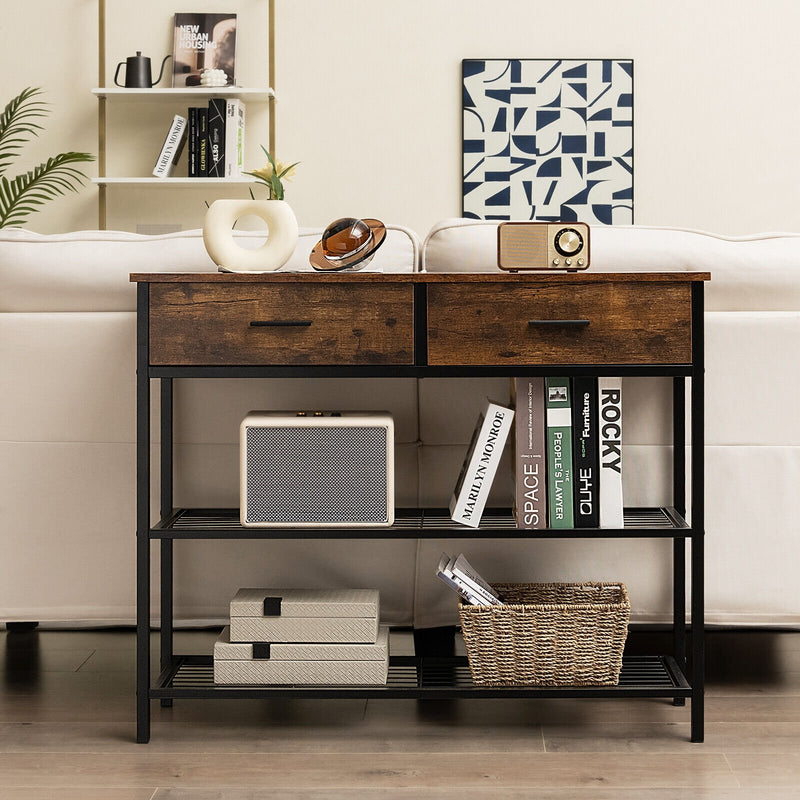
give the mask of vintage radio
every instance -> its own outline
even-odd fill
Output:
[[[381,412],[349,412],[313,411],[285,412],[251,411],[240,425],[240,504],[241,524],[246,527],[374,527],[391,525],[394,520],[394,429],[392,416]]]
[[[498,225],[498,265],[500,269],[511,271],[556,269],[561,270],[575,270],[586,269],[590,262],[590,242],[589,227],[586,223],[572,222],[503,222]]]

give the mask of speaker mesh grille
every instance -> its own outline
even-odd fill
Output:
[[[387,430],[382,427],[246,427],[247,523],[338,522],[384,522],[388,520],[387,497]]]

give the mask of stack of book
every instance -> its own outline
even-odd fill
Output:
[[[512,429],[514,482],[513,510],[517,527],[523,529],[568,528],[624,528],[622,477],[622,382],[620,377],[538,377],[513,379],[511,407],[488,401],[475,426],[450,503],[451,519],[473,528],[479,526],[506,441]]]
[[[188,143],[187,177],[204,177],[227,178],[241,177],[243,169],[245,106],[240,99],[211,97],[206,106],[188,108],[187,116],[175,115],[166,136],[152,173],[157,177],[168,177],[172,175],[184,148]]]
[[[514,510],[517,526],[524,529],[559,528],[623,528],[622,461],[622,384],[620,378],[574,377],[514,378],[514,400],[516,412],[515,451],[514,457],[515,487]]]
[[[214,681],[221,684],[330,684],[345,685],[386,683],[388,672],[388,627],[379,625],[379,592],[375,590],[245,589],[239,590],[230,605],[230,626],[224,628],[214,647]]]

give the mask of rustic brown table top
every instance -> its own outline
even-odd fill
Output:
[[[305,272],[241,273],[205,272],[187,273],[131,273],[130,282],[163,283],[312,283],[316,282],[389,283],[469,283],[528,284],[532,283],[569,284],[616,282],[685,282],[708,281],[712,278],[710,272],[690,272],[686,271],[666,272],[602,272],[589,270],[575,273],[539,271],[520,273],[492,272],[480,273],[365,273],[319,273]]]

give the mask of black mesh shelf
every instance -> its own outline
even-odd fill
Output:
[[[625,508],[625,527],[620,529],[607,528],[523,530],[517,528],[510,509],[490,509],[484,514],[480,527],[475,529],[459,525],[451,521],[447,509],[397,509],[395,522],[392,526],[369,528],[246,528],[240,525],[238,508],[206,509],[176,509],[171,516],[161,521],[150,530],[152,538],[255,538],[278,539],[322,538],[326,539],[383,538],[564,538],[653,537],[678,538],[691,535],[691,530],[683,517],[672,507]]]
[[[670,698],[691,696],[691,689],[672,656],[633,656],[624,658],[618,686],[562,687],[532,686],[508,687],[478,687],[473,684],[466,658],[420,658],[413,656],[391,656],[387,685],[376,686],[303,686],[297,685],[249,686],[215,685],[213,675],[213,658],[209,656],[174,656],[171,669],[162,673],[156,686],[149,691],[152,698],[214,698],[231,697],[246,698],[275,696],[387,698],[401,697],[438,699],[458,697],[526,697],[540,696],[561,697],[661,697]]]

